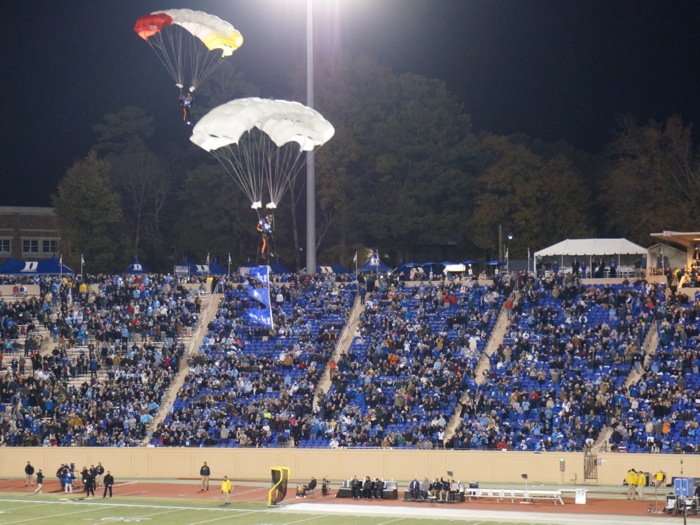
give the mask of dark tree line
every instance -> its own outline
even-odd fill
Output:
[[[441,81],[412,74],[397,75],[371,58],[345,58],[317,65],[315,106],[336,128],[335,136],[316,153],[318,262],[324,265],[339,261],[349,266],[356,251],[375,247],[390,265],[410,261],[497,257],[499,225],[514,237],[509,245],[510,258],[524,258],[528,252],[567,238],[597,236],[624,237],[643,245],[650,244],[649,233],[668,229],[692,230],[700,207],[700,166],[698,149],[689,126],[677,115],[662,122],[637,123],[632,117],[623,117],[606,150],[596,156],[577,150],[565,143],[547,143],[523,135],[499,136],[485,131],[475,134],[468,111]],[[93,151],[69,169],[53,198],[62,231],[63,249],[67,262],[79,264],[80,253],[85,254],[91,272],[121,270],[135,256],[155,270],[167,271],[184,258],[201,263],[209,253],[225,266],[230,253],[234,268],[255,257],[258,243],[255,215],[245,197],[215,160],[187,140],[162,140],[158,121],[142,108],[130,107],[106,115],[95,127],[96,139]],[[304,262],[305,180],[300,176],[277,211],[276,243],[281,262],[294,269]],[[195,115],[230,99],[257,94],[256,89],[231,69],[223,69],[198,94]],[[301,79],[292,77],[289,99],[303,100],[301,85]]]

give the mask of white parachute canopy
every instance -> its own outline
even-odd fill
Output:
[[[190,140],[216,157],[257,209],[262,206],[263,192],[268,191],[270,199],[267,208],[275,208],[304,164],[300,161],[304,152],[309,152],[326,143],[335,133],[333,126],[318,112],[297,102],[252,97],[234,100],[210,110],[194,127]]]

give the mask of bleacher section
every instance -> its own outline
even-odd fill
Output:
[[[489,285],[473,280],[408,283],[392,278],[380,278],[363,305],[353,306],[358,292],[354,282],[336,282],[332,276],[289,276],[272,284],[274,331],[247,322],[249,300],[245,276],[222,280],[224,296],[198,350],[186,356],[184,343],[198,324],[202,290],[183,286],[174,277],[109,277],[87,287],[56,277],[37,280],[41,294],[0,303],[0,441],[7,446],[39,445],[138,446],[146,441],[150,446],[375,447],[585,451],[607,427],[612,451],[686,453],[699,452],[700,390],[698,335],[700,331],[700,297],[687,303],[674,296],[667,300],[665,286],[643,282],[586,286],[571,277],[521,278],[505,331],[491,337],[504,302],[511,292],[510,280],[497,278]],[[361,320],[347,351],[340,355],[327,392],[320,391],[322,379],[353,307]],[[150,423],[160,409],[182,362],[184,379],[163,421]],[[649,331],[659,339],[650,346]]]

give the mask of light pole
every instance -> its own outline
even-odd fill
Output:
[[[308,274],[314,274],[316,271],[316,247],[315,224],[315,165],[314,150],[307,152],[306,166],[307,184],[307,231],[306,270]],[[313,108],[314,102],[313,54],[313,0],[307,0],[307,102],[308,108]]]
[[[509,273],[509,244],[512,239],[513,239],[513,235],[508,233],[507,237],[507,241],[508,241],[505,246],[505,256],[506,268],[506,272]]]

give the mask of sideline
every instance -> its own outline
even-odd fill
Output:
[[[631,525],[669,523],[678,524],[678,516],[642,515],[628,516],[618,515],[614,516],[608,515],[524,512],[511,511],[460,509],[448,509],[429,507],[398,507],[343,505],[327,505],[315,503],[298,503],[298,504],[280,507],[278,511],[293,513],[302,512],[345,515],[350,516],[355,515],[396,517],[409,518],[436,518],[460,520],[482,520],[487,523],[499,522],[515,522],[530,524],[585,525],[593,523],[597,525]]]

